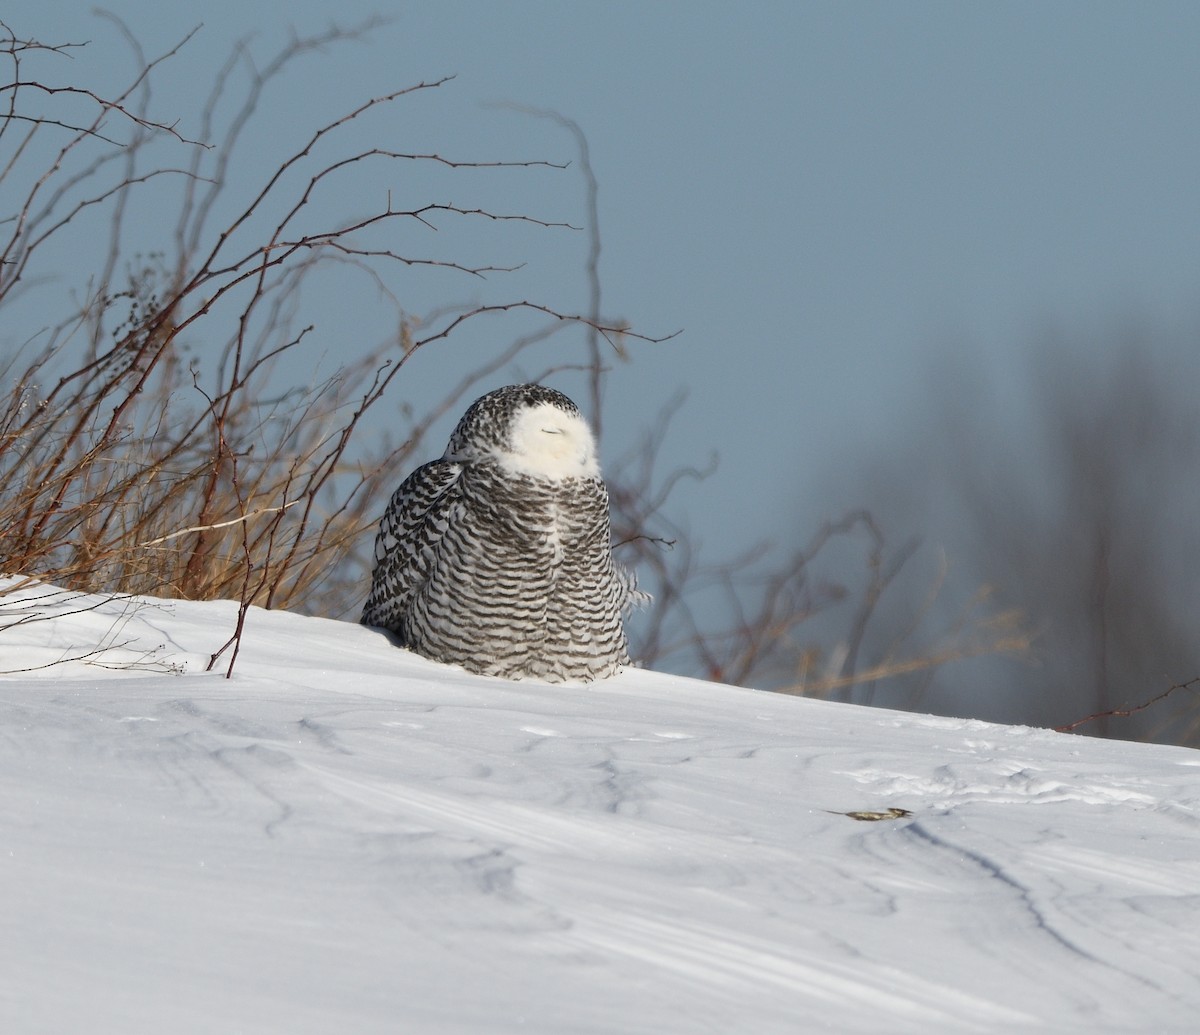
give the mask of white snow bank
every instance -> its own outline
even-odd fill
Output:
[[[0,599],[0,754],[0,1030],[11,1033],[653,1033],[1194,1032],[1200,1011],[1200,754],[1183,749],[1098,741],[1037,730],[820,703],[634,670],[589,687],[514,683],[470,675],[400,651],[378,630],[254,609],[232,680],[202,670],[233,629],[236,605],[82,597],[37,584]],[[838,813],[892,808],[912,815],[868,823]]]

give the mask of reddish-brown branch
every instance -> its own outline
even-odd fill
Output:
[[[1091,714],[1066,725],[1054,727],[1055,732],[1069,733],[1090,722],[1111,718],[1128,718],[1155,705],[1180,690],[1188,690],[1195,693],[1194,687],[1200,683],[1200,675],[1185,682],[1175,684],[1159,694],[1137,705],[1101,711]]]

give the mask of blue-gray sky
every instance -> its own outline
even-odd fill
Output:
[[[684,331],[665,345],[638,347],[613,376],[605,412],[611,450],[628,443],[679,386],[691,392],[668,443],[668,462],[700,462],[719,450],[720,473],[683,497],[692,526],[712,545],[804,536],[816,522],[858,501],[817,497],[830,465],[849,464],[917,404],[936,348],[980,351],[1002,366],[1046,319],[1093,326],[1134,315],[1177,324],[1195,318],[1200,257],[1200,60],[1200,6],[1190,3],[983,3],[447,2],[406,3],[108,0],[153,56],[202,21],[203,29],[158,88],[155,112],[163,117],[201,97],[233,40],[252,31],[264,59],[294,27],[302,33],[379,14],[393,19],[369,40],[309,61],[271,103],[259,145],[264,159],[357,100],[425,79],[457,75],[435,98],[398,106],[379,146],[411,147],[476,158],[573,158],[573,145],[562,129],[492,105],[505,103],[557,110],[585,129],[599,186],[604,308],[650,334]],[[488,259],[528,261],[519,275],[422,297],[397,275],[396,291],[416,310],[468,297],[538,297],[568,309],[586,305],[583,236],[517,236],[499,250],[468,228],[453,240]],[[583,223],[583,186],[573,172],[463,182],[461,202],[478,190],[493,207]],[[120,39],[85,3],[8,1],[3,17],[20,34],[94,42],[89,57],[103,72]],[[317,330],[330,355],[384,335],[364,316]],[[415,386],[465,362],[462,352],[414,369]]]

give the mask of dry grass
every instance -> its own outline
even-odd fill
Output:
[[[344,458],[359,408],[347,396],[355,387],[352,371],[317,387],[291,392],[263,404],[258,377],[240,381],[225,399],[206,397],[193,381],[193,372],[172,356],[164,357],[144,379],[137,341],[119,344],[104,360],[65,376],[48,392],[39,391],[33,375],[56,356],[43,357],[21,372],[0,404],[0,568],[9,572],[36,573],[67,587],[91,591],[156,594],[195,599],[242,598],[267,606],[290,606],[309,595],[372,521],[367,511],[388,458],[350,465]],[[122,423],[110,429],[110,412],[123,407]]]

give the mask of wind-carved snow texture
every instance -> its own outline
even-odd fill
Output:
[[[466,674],[395,649],[383,633],[356,625],[252,610],[233,680],[202,673],[207,656],[227,639],[235,605],[84,599],[36,586],[0,597],[0,669],[36,669],[0,681],[0,1031],[35,1032],[676,1033],[1193,1032],[1200,1012],[1200,756],[1187,750],[1097,741],[1036,730],[841,706],[635,671],[589,686],[515,683]],[[34,668],[83,653],[117,625],[107,655]],[[912,813],[864,823],[843,812]]]

